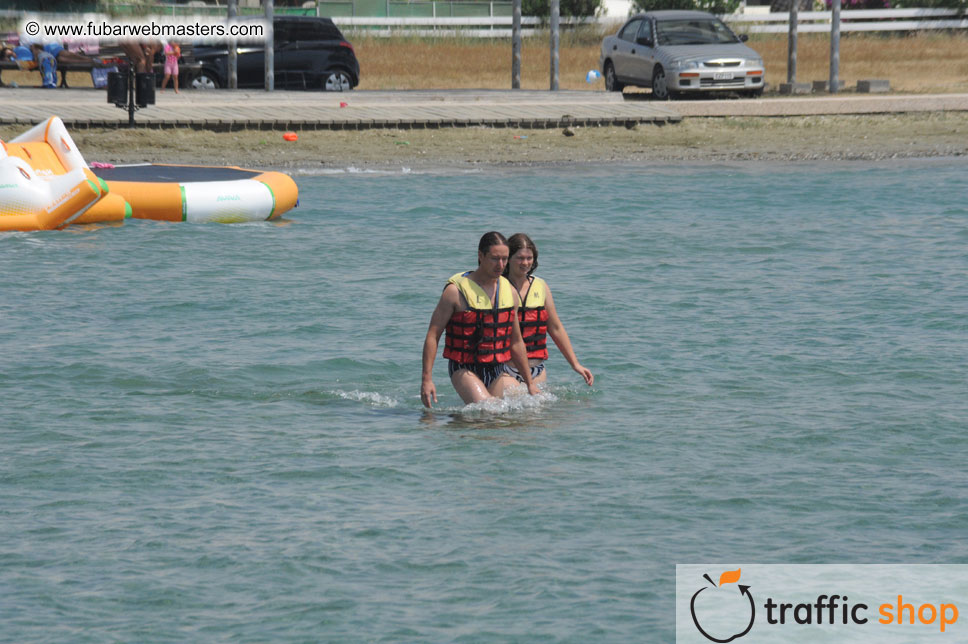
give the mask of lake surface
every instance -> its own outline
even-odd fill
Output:
[[[647,165],[630,166],[298,175],[302,203],[280,223],[201,225],[130,221],[123,226],[0,235],[0,410],[0,642],[287,642],[328,641],[589,642],[672,641],[675,564],[714,561],[809,563],[968,563],[968,483],[963,473],[968,449],[968,162],[942,159],[883,163]],[[541,267],[580,360],[597,375],[589,389],[553,347],[546,394],[465,408],[451,388],[441,356],[434,369],[441,406],[425,413],[419,401],[421,347],[432,309],[448,276],[475,267],[478,237],[489,230],[529,233],[539,246]]]

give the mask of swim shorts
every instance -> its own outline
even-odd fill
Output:
[[[500,369],[501,373],[504,373],[513,377],[523,384],[524,380],[519,376],[521,375],[515,366],[511,362],[507,362],[500,365]],[[545,362],[540,362],[542,363],[530,367],[531,377],[533,382],[545,369]]]
[[[500,365],[468,364],[462,364],[453,360],[449,360],[448,369],[448,373],[451,377],[457,371],[462,369],[470,371],[478,376],[487,388],[497,377]]]

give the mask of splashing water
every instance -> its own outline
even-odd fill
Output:
[[[400,404],[396,399],[376,392],[359,391],[357,390],[348,392],[336,390],[331,392],[334,395],[346,400],[350,400],[370,403],[374,405],[391,408],[396,407]]]

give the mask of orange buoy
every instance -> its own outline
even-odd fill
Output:
[[[287,141],[297,141],[298,139],[298,134],[295,132],[290,132],[285,132],[283,135],[283,139]]]

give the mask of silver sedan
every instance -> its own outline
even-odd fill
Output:
[[[755,97],[762,94],[764,86],[764,68],[761,56],[745,44],[746,36],[737,36],[715,15],[697,11],[657,11],[632,16],[616,34],[605,37],[602,43],[600,65],[608,91],[620,91],[626,86],[651,87],[655,99],[664,100],[681,94],[714,91],[732,91]]]

